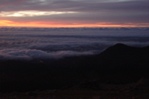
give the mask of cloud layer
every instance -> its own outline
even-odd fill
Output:
[[[149,38],[148,40],[149,34],[149,28],[97,28],[49,28],[0,28],[0,60],[33,60],[56,59],[70,56],[87,55],[96,54],[101,52],[108,47],[113,45],[117,43],[123,43],[128,45],[137,46],[142,46],[149,45]]]
[[[91,51],[82,52],[68,51],[61,51],[51,52],[49,53],[44,51],[32,49],[20,49],[22,50],[18,49],[8,49],[4,50],[0,50],[0,60],[38,60],[53,59],[58,59],[66,57],[74,56],[87,55],[91,55],[94,53]]]

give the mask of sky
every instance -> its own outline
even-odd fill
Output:
[[[69,27],[149,27],[149,0],[0,0],[0,26],[5,27],[5,26],[16,27]]]

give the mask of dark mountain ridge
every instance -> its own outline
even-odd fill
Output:
[[[124,66],[123,65],[132,67],[135,66],[140,66],[140,68],[143,67],[148,67],[149,63],[149,46],[140,48],[141,47],[133,47],[122,44],[117,44],[115,45],[111,47],[110,47],[100,54],[99,57],[103,58],[101,59],[108,62],[109,64],[110,62],[114,64],[110,64],[113,65],[117,65],[122,66],[120,65]]]

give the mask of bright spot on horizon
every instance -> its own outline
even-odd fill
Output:
[[[41,16],[52,15],[65,14],[77,13],[78,12],[68,11],[64,12],[56,11],[36,11],[32,10],[34,11],[17,11],[5,12],[1,12],[0,15],[2,17],[28,17]]]

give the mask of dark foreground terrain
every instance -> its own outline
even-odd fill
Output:
[[[11,60],[5,61],[0,61],[0,99],[17,99],[15,98],[22,99],[31,99],[35,98],[44,99],[149,99],[149,94],[148,96],[149,90],[149,47],[137,48],[121,44],[117,44],[111,47],[110,47],[100,54],[98,55],[83,56],[69,57],[57,60],[51,60],[17,61],[9,61]]]

